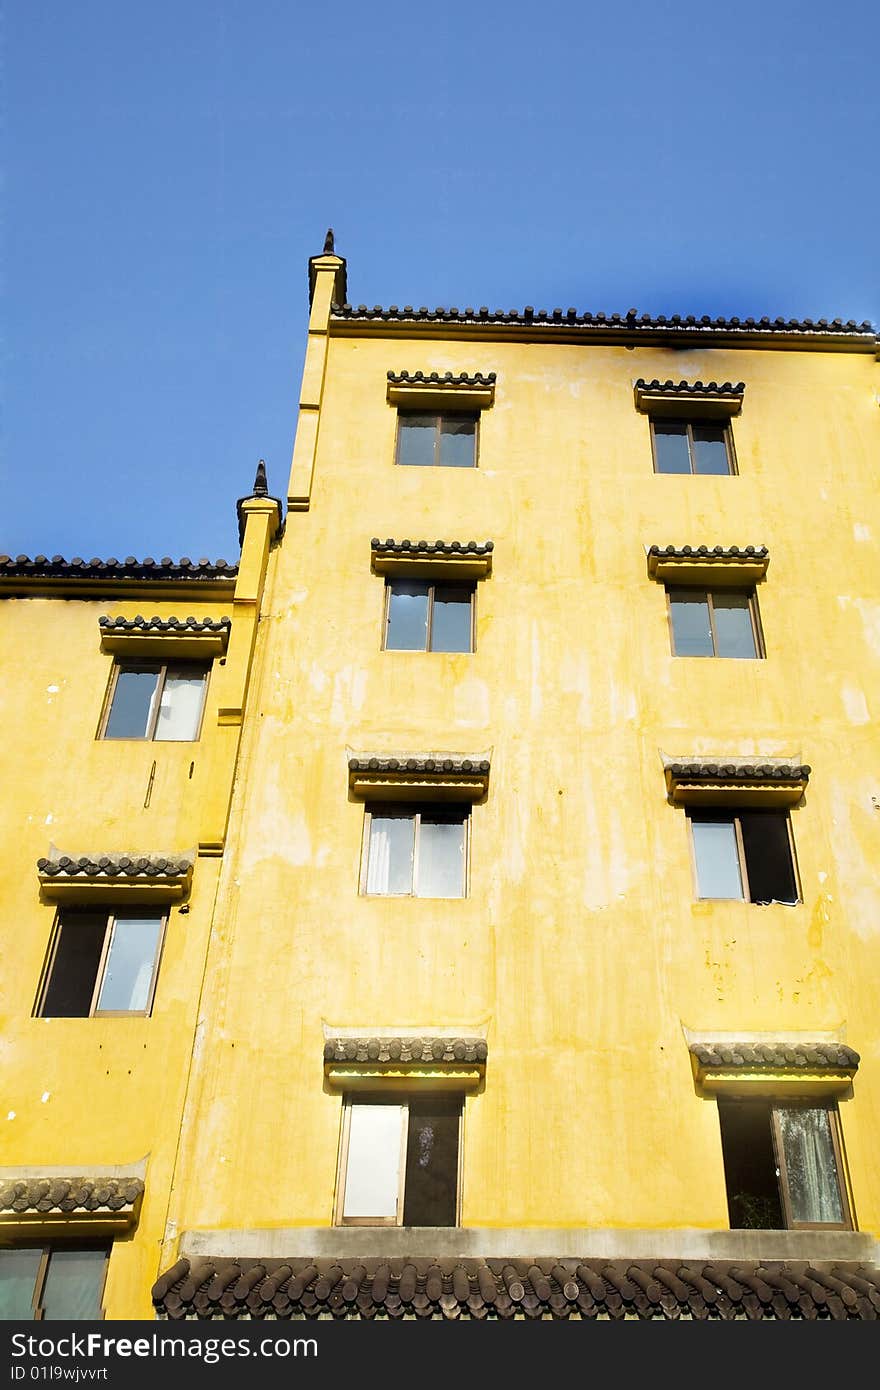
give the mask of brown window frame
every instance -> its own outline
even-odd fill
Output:
[[[161,924],[157,942],[152,974],[145,1008],[141,1010],[98,1010],[97,1004],[102,988],[116,921],[120,916],[127,917],[134,914],[138,905],[134,904],[123,912],[107,910],[103,941],[98,960],[97,971],[88,1013],[63,1016],[70,1018],[151,1017],[168,923],[168,909],[155,916],[161,916]],[[60,909],[55,916],[49,946],[40,981],[33,1017],[62,1017],[58,1015],[44,1014],[43,1010],[53,973],[64,920],[64,910]],[[69,918],[76,915],[76,909],[68,909]],[[91,909],[96,915],[104,909]],[[84,906],[83,912],[91,910]]]
[[[427,1088],[421,1092],[416,1086],[404,1092],[351,1092],[343,1095],[335,1197],[333,1205],[333,1226],[398,1228],[403,1226],[406,1191],[406,1165],[408,1146],[409,1106],[412,1101],[428,1099],[430,1092]],[[348,1172],[351,1107],[355,1105],[376,1105],[381,1104],[396,1105],[402,1109],[399,1176],[396,1218],[343,1217]],[[465,1099],[462,1091],[458,1116],[455,1225],[431,1229],[459,1229],[461,1224]]]
[[[409,581],[398,575],[386,577],[382,650],[418,654],[431,654],[449,656],[473,654],[475,650],[476,628],[476,582],[460,581],[442,579],[421,581],[417,580]],[[428,618],[426,630],[426,645],[422,648],[397,648],[387,646],[388,633],[391,619],[391,598],[394,584],[403,582],[424,582],[428,587]],[[437,587],[444,589],[459,589],[470,593],[470,628],[469,635],[470,645],[468,649],[451,652],[435,652],[431,645],[433,626],[434,594]]]
[[[42,1302],[45,1292],[51,1257],[56,1250],[103,1250],[105,1255],[103,1271],[98,1296],[99,1316],[102,1321],[105,1317],[104,1300],[109,1261],[113,1245],[103,1241],[63,1241],[42,1243],[37,1240],[32,1244],[25,1240],[20,1240],[5,1248],[41,1249],[41,1253],[31,1298],[31,1305],[33,1312],[33,1321],[45,1321],[45,1308]]]
[[[424,418],[433,417],[434,427],[433,462],[420,467],[455,467],[458,472],[463,466],[443,464],[440,459],[440,443],[443,420],[465,419],[472,420],[474,424],[473,468],[478,468],[481,415],[480,410],[451,410],[437,411],[399,408],[397,414],[394,461],[396,466],[407,467],[420,465],[408,465],[401,463],[400,455],[401,447],[401,423],[409,417],[418,416]]]
[[[687,809],[688,833],[695,901],[720,903],[741,902],[751,906],[767,906],[771,904],[754,902],[750,895],[748,872],[740,819],[742,813],[756,808],[749,807],[692,806]],[[703,897],[699,891],[700,886],[696,851],[692,827],[694,816],[700,818],[701,812],[708,818],[719,822],[729,820],[733,821],[740,877],[744,895],[741,899],[731,898]],[[794,903],[778,903],[784,906],[797,906],[803,904],[803,895],[790,816],[787,812],[779,811],[775,813],[785,818],[793,879],[798,896]],[[767,808],[768,813],[774,808]]]
[[[736,587],[720,586],[713,590],[685,584],[666,583],[665,587],[671,654],[680,659],[757,660],[767,659],[758,605],[756,588],[752,586]],[[747,598],[756,653],[754,658],[732,658],[719,655],[715,621],[713,595],[723,595],[736,594]],[[676,651],[671,595],[673,591],[686,592],[694,596],[700,595],[706,597],[713,648],[713,653],[703,655],[683,654],[679,655]]]
[[[784,1102],[778,1099],[770,1102],[770,1129],[777,1170],[780,1200],[787,1230],[854,1230],[854,1221],[852,1207],[849,1197],[846,1165],[841,1132],[838,1105],[825,1101]],[[778,1110],[823,1109],[828,1116],[830,1136],[837,1174],[839,1196],[844,1218],[842,1222],[809,1222],[797,1221],[793,1218],[788,1176]]]
[[[738,469],[732,429],[729,420],[720,421],[716,418],[704,417],[649,415],[653,467],[655,474],[662,476],[694,476],[707,477],[738,476]],[[685,426],[686,431],[687,445],[690,470],[688,475],[682,474],[667,473],[658,467],[658,456],[655,435],[655,427],[657,423]],[[720,428],[723,432],[728,464],[728,475],[698,473],[695,467],[695,456],[693,428],[707,427]]]
[[[200,740],[203,727],[212,663],[179,659],[162,662],[154,661],[114,661],[104,705],[96,736],[96,740],[118,743],[133,742],[144,743],[157,741],[162,742],[194,743]],[[186,669],[202,672],[204,676],[201,705],[197,727],[191,740],[156,740],[155,736],[164,685],[170,671],[173,676]],[[147,729],[144,735],[127,738],[116,738],[107,740],[106,735],[120,673],[125,670],[156,673],[156,684],[151,700]]]
[[[359,889],[359,895],[371,898],[385,899],[453,902],[470,896],[470,858],[472,807],[470,803],[437,801],[433,802],[401,802],[390,800],[386,802],[368,802],[365,808]],[[463,809],[464,844],[462,893],[459,898],[450,897],[440,898],[420,894],[414,891],[418,874],[421,814],[440,809],[450,809],[454,807]],[[415,817],[412,877],[413,889],[408,893],[385,893],[367,892],[369,869],[372,818],[374,814],[406,818]]]

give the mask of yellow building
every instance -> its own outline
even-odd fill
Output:
[[[870,1317],[880,1308],[880,1026],[878,699],[880,660],[877,337],[870,325],[520,311],[352,307],[332,237],[310,264],[310,324],[286,508],[270,496],[263,471],[240,506],[240,564],[2,561],[8,786],[2,807],[4,1134],[0,1183],[0,1288],[10,1307],[110,1317]]]

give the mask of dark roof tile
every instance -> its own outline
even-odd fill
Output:
[[[238,574],[238,564],[228,564],[225,559],[193,561],[186,557],[176,562],[166,557],[159,563],[149,556],[141,561],[128,557],[122,562],[111,558],[105,561],[95,558],[88,561],[75,557],[68,561],[58,554],[48,560],[44,555],[31,559],[23,554],[14,558],[0,554],[0,578],[15,577],[58,579],[77,579],[208,580],[232,578]]]
[[[327,1316],[355,1318],[416,1316],[437,1319],[508,1317],[519,1313],[531,1318],[566,1318],[572,1314],[599,1318],[696,1319],[875,1319],[880,1305],[880,1271],[866,1264],[825,1262],[817,1266],[778,1261],[763,1264],[728,1261],[703,1262],[547,1259],[487,1260],[466,1258],[322,1259],[263,1260],[201,1257],[181,1260],[157,1280],[151,1293],[158,1316],[168,1318],[202,1317]]]
[[[763,1068],[773,1070],[838,1070],[856,1071],[860,1061],[860,1054],[845,1044],[825,1041],[799,1043],[709,1042],[692,1042],[688,1050],[697,1060],[703,1070],[732,1069],[753,1070]]]
[[[138,614],[131,620],[119,617],[100,616],[99,625],[103,632],[112,633],[147,632],[163,633],[182,632],[216,632],[231,629],[231,619],[225,616],[218,619],[189,617],[182,619],[172,616],[166,619],[156,616],[147,619]]]
[[[0,1183],[0,1212],[35,1213],[94,1211],[105,1209],[117,1211],[137,1203],[144,1193],[143,1179],[132,1177],[117,1178],[77,1176],[61,1178],[53,1177],[7,1180]]]

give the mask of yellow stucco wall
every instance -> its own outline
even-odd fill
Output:
[[[876,367],[870,357],[816,352],[636,349],[359,336],[330,333],[309,509],[290,513],[284,545],[273,555],[257,651],[255,702],[261,718],[247,729],[217,912],[218,947],[209,969],[206,1036],[180,1165],[199,1179],[181,1185],[174,1215],[180,1229],[326,1225],[332,1221],[341,1101],[322,1084],[322,1026],[487,1029],[489,1056],[484,1090],[466,1101],[462,1188],[463,1226],[727,1227],[727,1211],[716,1103],[695,1094],[683,1031],[839,1031],[863,1056],[852,1098],[840,1102],[859,1228],[880,1229],[880,1183],[872,1156],[880,1109],[874,981],[878,971],[876,719],[880,668]],[[461,901],[385,900],[357,895],[364,808],[347,794],[346,751],[493,751],[488,798],[473,810],[469,897]],[[666,804],[662,754],[792,756],[814,768],[803,806],[791,812],[804,901],[799,907],[694,902],[685,813]],[[647,579],[645,549],[649,544],[769,545],[772,560],[759,599],[768,659],[751,662],[672,659],[663,587]],[[470,656],[381,651],[383,581],[370,572],[370,537],[494,541],[493,572],[477,588],[477,650]],[[387,370],[497,372],[496,403],[483,417],[477,470],[398,468],[392,463],[396,413],[384,399]],[[733,422],[739,477],[672,477],[653,474],[647,419],[633,408],[632,381],[637,377],[747,381],[743,413]]]
[[[2,647],[17,678],[0,689],[9,794],[0,801],[0,891],[5,910],[0,998],[4,1094],[0,1165],[128,1165],[148,1155],[146,1195],[136,1232],[113,1249],[106,1301],[108,1317],[150,1317],[150,1286],[188,1230],[326,1226],[332,1222],[342,1099],[323,1082],[323,1028],[485,1031],[490,1046],[485,1084],[465,1102],[460,1222],[475,1227],[726,1228],[728,1223],[717,1106],[694,1089],[684,1032],[834,1032],[862,1054],[853,1092],[839,1103],[858,1228],[880,1233],[880,1181],[874,1156],[880,1116],[880,1053],[875,982],[880,975],[878,717],[880,642],[877,367],[870,356],[849,353],[597,346],[342,333],[333,329],[306,372],[314,469],[280,542],[267,554],[266,503],[249,522],[228,666],[213,672],[202,736],[196,745],[100,742],[95,737],[111,664],[97,642],[100,614],[231,614],[232,600],[6,598],[0,605]],[[30,1017],[55,912],[39,898],[35,864],[53,842],[63,851],[183,852],[219,835],[236,767],[225,856],[198,856],[187,914],[173,906],[151,1019],[40,1020]],[[805,799],[791,814],[803,903],[795,907],[695,902],[685,813],[667,804],[661,755],[784,755],[813,767]],[[348,792],[348,751],[492,753],[488,796],[472,813],[469,896],[455,901],[367,898],[357,893],[365,810]],[[768,545],[771,559],[758,599],[768,659],[745,662],[672,658],[663,588],[646,576],[650,544]],[[370,537],[494,541],[492,574],[478,583],[473,654],[382,652],[383,580],[370,572]],[[738,477],[673,477],[653,474],[648,422],[632,404],[635,377],[746,381],[744,410],[733,422]],[[497,372],[496,402],[481,418],[478,469],[397,468],[393,461],[396,411],[385,402],[387,371]]]

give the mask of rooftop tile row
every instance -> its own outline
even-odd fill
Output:
[[[676,383],[671,378],[661,382],[657,377],[649,381],[640,377],[634,384],[636,388],[656,394],[666,393],[677,396],[687,396],[692,395],[726,397],[741,397],[745,390],[745,382],[733,383],[729,381],[720,384],[713,381],[705,383],[699,380],[692,383],[682,380]]]
[[[435,371],[427,373],[420,370],[412,373],[406,370],[396,372],[390,369],[387,373],[387,380],[394,385],[429,385],[470,386],[492,386],[497,378],[495,371],[485,374],[478,372],[472,374],[462,371],[456,374],[450,371],[443,373]]]
[[[647,552],[651,555],[673,559],[692,557],[706,557],[713,556],[723,559],[739,559],[762,558],[768,555],[768,548],[764,545],[749,545],[741,547],[735,545],[727,547],[719,545],[711,547],[704,544],[698,546],[686,545],[679,547],[668,545],[664,546],[652,544]]]
[[[40,554],[33,558],[23,555],[15,557],[0,555],[0,576],[62,578],[117,578],[150,579],[160,578],[179,579],[183,578],[206,579],[233,577],[238,573],[238,564],[229,564],[224,558],[213,561],[203,558],[193,562],[188,556],[174,562],[169,556],[158,560],[148,557],[140,561],[131,556],[122,561],[112,557],[106,560],[74,558],[68,561],[58,554],[50,558]]]
[[[332,305],[332,317],[339,319],[436,321],[446,323],[463,322],[505,324],[563,324],[623,331],[669,329],[732,331],[750,335],[754,333],[876,337],[871,321],[808,319],[717,317],[673,314],[654,316],[631,309],[626,314],[580,313],[573,307],[535,310],[532,305],[520,310],[490,310],[487,305],[474,308],[411,306],[352,305],[346,303]]]
[[[876,1319],[880,1313],[880,1269],[862,1263],[644,1261],[548,1259],[313,1259],[267,1260],[200,1257],[180,1260],[156,1280],[151,1293],[158,1316],[166,1318],[292,1318],[296,1317],[466,1319],[552,1318],[694,1320]]]
[[[488,773],[491,764],[488,759],[473,759],[461,756],[433,757],[402,757],[373,755],[368,757],[351,756],[348,761],[349,772],[386,772],[443,773],[460,774],[476,772]]]
[[[460,554],[471,554],[482,555],[491,553],[494,548],[494,542],[490,540],[481,543],[473,540],[465,542],[459,541],[446,542],[438,539],[432,542],[425,540],[413,541],[408,538],[398,541],[391,538],[384,540],[374,537],[370,541],[371,550],[401,554],[449,555]]]
[[[756,779],[767,780],[808,780],[811,770],[811,766],[776,762],[751,763],[681,762],[672,762],[667,765],[667,772],[676,778],[700,779],[705,778],[710,780],[722,778],[726,781],[745,782]]]

